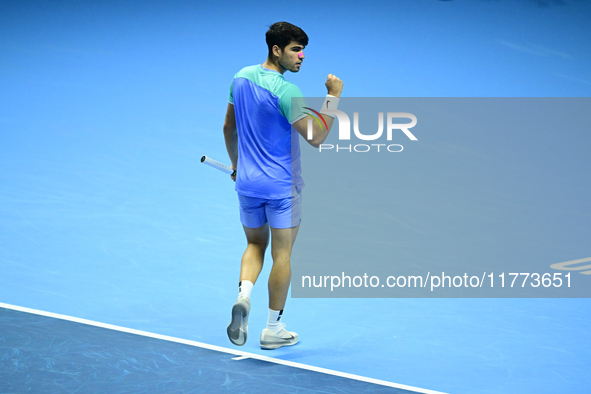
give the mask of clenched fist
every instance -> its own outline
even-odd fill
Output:
[[[329,94],[338,97],[340,97],[341,94],[343,89],[343,82],[337,77],[335,75],[329,74],[326,81],[325,85]]]

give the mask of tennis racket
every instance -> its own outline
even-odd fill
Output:
[[[232,169],[232,168],[221,163],[206,156],[201,157],[201,163],[207,164],[208,165],[225,173],[231,175],[236,175],[236,171]]]

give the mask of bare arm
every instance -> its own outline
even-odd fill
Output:
[[[293,126],[299,134],[303,136],[309,144],[315,147],[319,147],[326,139],[332,127],[334,120],[332,116],[324,116],[327,126],[326,130],[317,123],[312,121],[313,129],[313,135],[311,140],[308,139],[308,120],[313,118],[309,116],[301,119],[293,124]],[[343,87],[343,82],[337,77],[329,73],[325,85],[329,94],[338,97],[341,95]]]
[[[227,108],[227,112],[225,118],[223,129],[226,147],[232,164],[231,166],[233,170],[237,170],[238,150],[238,139],[236,123],[234,108],[234,105],[229,103]],[[235,182],[235,174],[231,177]]]

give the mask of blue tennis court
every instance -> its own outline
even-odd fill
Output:
[[[584,1],[424,1],[330,5],[307,2],[279,6],[149,2],[141,3],[5,2],[0,5],[0,288],[0,393],[43,392],[184,393],[259,392],[298,393],[587,393],[591,384],[591,300],[585,298],[288,298],[283,320],[301,339],[291,348],[261,351],[257,338],[267,319],[267,278],[271,254],[253,292],[248,341],[244,347],[233,347],[225,333],[236,296],[240,261],[245,245],[233,182],[225,175],[198,162],[203,154],[226,162],[222,128],[231,78],[242,67],[264,61],[266,25],[284,19],[301,26],[311,38],[301,72],[285,76],[310,97],[322,96],[327,73],[334,73],[345,82],[344,97],[531,97],[586,98],[591,91],[591,53],[589,46],[591,7]],[[534,259],[549,272],[560,272],[550,266],[580,259],[569,267],[577,285],[591,289],[591,275],[584,273],[591,257],[589,134],[566,126],[552,134],[533,128],[513,137],[514,146],[478,132],[466,140],[417,132],[418,139],[388,171],[389,182],[405,186],[392,200],[397,208],[387,215],[395,258],[412,262],[420,256],[469,261],[477,256],[506,263]],[[380,255],[380,240],[372,239],[360,219],[325,224],[320,213],[331,211],[343,219],[352,212],[337,199],[314,204],[324,185],[310,181],[304,191],[301,247],[306,247],[306,226],[333,226],[332,231],[347,235],[349,224]],[[303,163],[303,178],[315,171],[313,159]],[[374,206],[387,202],[385,197],[375,197]]]
[[[313,392],[406,393],[417,392],[399,388],[404,386],[345,374],[272,358],[234,351],[214,346],[84,321],[61,316],[45,316],[30,310],[3,308],[0,312],[0,317],[4,331],[3,342],[10,344],[10,351],[3,352],[2,364],[3,392],[116,392],[120,393],[161,392],[203,393],[227,391],[254,392],[267,391],[313,393]]]

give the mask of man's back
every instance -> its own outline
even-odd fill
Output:
[[[229,101],[234,105],[239,145],[238,168],[236,187],[237,192],[246,196],[273,199],[290,197],[292,184],[300,188],[304,185],[300,178],[299,146],[299,134],[291,129],[291,123],[297,119],[292,119],[291,98],[303,96],[297,86],[287,82],[279,72],[263,68],[262,65],[254,65],[243,69],[234,76]],[[294,178],[292,183],[292,173]]]

